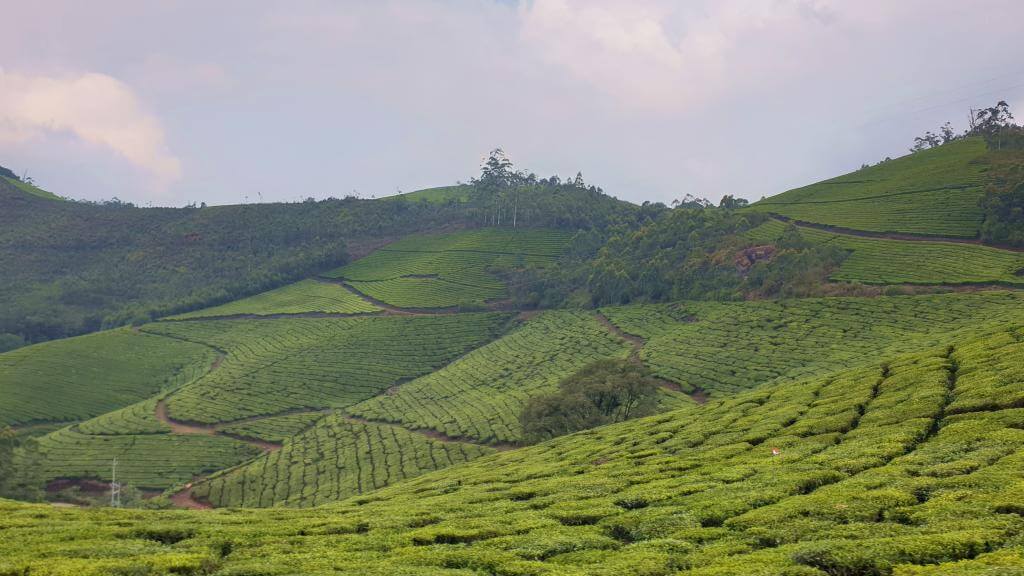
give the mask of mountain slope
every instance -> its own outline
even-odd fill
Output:
[[[785,192],[755,203],[751,209],[779,214],[795,220],[875,232],[897,232],[936,236],[974,238],[978,235],[983,216],[980,204],[987,170],[987,146],[983,138],[973,137],[880,163],[842,176]]]
[[[744,393],[730,399],[564,437],[530,448],[484,457],[335,505],[315,509],[205,513],[73,510],[4,503],[1,525],[9,554],[0,560],[3,571],[48,574],[144,570],[233,574],[251,572],[398,574],[587,574],[664,575],[780,574],[825,576],[839,574],[1014,574],[1024,563],[1020,501],[1024,487],[1024,347],[1018,321],[991,324],[984,336],[953,338],[910,355],[879,357],[874,365]]]

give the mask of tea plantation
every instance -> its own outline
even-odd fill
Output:
[[[987,147],[982,138],[970,138],[881,163],[849,174],[786,192],[755,203],[751,209],[783,215],[796,220],[875,232],[894,232],[970,238],[977,237],[982,219],[982,212],[979,202],[983,192]]]
[[[220,436],[156,434],[85,434],[71,427],[46,435],[39,440],[39,458],[42,466],[41,475],[44,481],[60,478],[90,478],[110,481],[112,460],[118,459],[118,481],[143,489],[163,490],[201,475],[208,474],[248,460],[260,454],[259,450],[243,442]]]
[[[661,305],[615,307],[602,309],[609,319],[624,331],[647,339],[639,357],[660,376],[680,384],[684,391],[702,390],[713,396],[730,394],[768,383],[795,380],[866,362],[881,354],[893,354],[939,344],[950,335],[993,318],[1016,318],[1024,323],[1024,296],[1016,292],[988,292],[980,293],[904,297],[807,299],[734,303],[689,302]]]
[[[996,319],[981,335],[949,336],[910,354],[878,355],[862,367],[760,388],[706,404],[575,434],[528,448],[487,456],[334,504],[306,510],[138,511],[64,509],[0,502],[0,532],[6,554],[0,557],[0,572],[14,574],[198,573],[415,574],[817,575],[888,574],[907,576],[1018,574],[1024,561],[1024,369],[1024,339],[1019,319]]]
[[[366,492],[427,472],[470,460],[494,451],[488,448],[466,443],[437,441],[396,426],[350,421],[339,415],[330,415],[315,426],[289,440],[282,449],[265,455],[245,466],[215,476],[199,485],[193,492],[196,496],[217,506],[267,507],[284,504],[290,506],[311,506],[339,500]]]
[[[299,409],[317,409],[348,406],[369,398],[402,381],[426,374],[473,348],[493,339],[500,333],[508,319],[507,314],[473,314],[413,317],[307,318],[162,322],[147,325],[143,331],[201,343],[226,352],[226,358],[218,369],[188,385],[168,399],[169,414],[175,419],[205,423],[230,422],[253,416],[272,415]]]
[[[1024,253],[965,243],[888,240],[833,233],[806,227],[797,227],[801,235],[808,242],[837,246],[851,253],[831,276],[831,280],[878,284],[958,285],[963,284],[996,283],[1010,285],[1024,285]],[[749,239],[760,244],[773,244],[785,232],[786,224],[777,220],[770,220],[745,234]]]
[[[33,422],[78,421],[109,412],[190,380],[208,369],[217,354],[205,346],[119,329],[26,347],[0,355],[0,426],[25,424]]]
[[[553,391],[558,381],[597,359],[609,357],[627,357],[631,350],[630,346],[603,327],[590,312],[549,311],[531,319],[509,335],[475,350],[441,369],[403,385],[393,394],[373,397],[346,410],[366,419],[400,423],[408,427],[432,429],[452,437],[466,437],[487,443],[517,441],[521,434],[518,417],[529,395]]]
[[[382,310],[339,285],[313,280],[303,281],[254,296],[214,307],[171,317],[171,319],[186,319],[223,316],[252,315],[261,316],[282,314],[318,313],[341,314],[360,314],[376,312]]]
[[[436,236],[410,236],[383,248],[365,258],[326,274],[330,278],[343,279],[359,292],[390,305],[405,308],[449,308],[457,306],[481,306],[490,301],[507,297],[506,285],[494,272],[530,265],[550,265],[568,244],[569,234],[560,231],[483,229]]]

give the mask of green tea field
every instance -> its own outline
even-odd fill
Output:
[[[508,296],[505,284],[496,274],[501,271],[528,265],[551,265],[566,246],[570,236],[560,231],[482,229],[436,236],[411,236],[386,246],[365,258],[326,274],[330,278],[341,279],[359,292],[385,304],[402,308],[451,308],[461,306],[480,307],[489,302],[503,299]]]
[[[909,576],[959,574],[1015,574],[1024,561],[1020,507],[1024,477],[1022,341],[1018,321],[989,325],[988,333],[964,338],[953,336],[909,354],[879,355],[862,367],[767,387],[648,418],[580,433],[528,448],[487,456],[334,504],[306,510],[144,511],[74,510],[1,502],[0,528],[7,551],[0,566],[7,573],[95,574],[126,571],[243,573],[248,572],[460,574],[477,573],[574,575],[866,574]],[[278,482],[246,494],[279,488]]]
[[[979,205],[987,167],[984,160],[987,148],[982,138],[969,138],[929,150],[905,156],[818,183],[788,191],[755,203],[751,209],[778,214],[800,221],[875,232],[898,232],[924,235],[972,238],[977,237],[983,214]]]
[[[947,285],[992,283],[1010,285],[1024,285],[1024,253],[967,243],[898,240],[862,237],[823,231],[806,227],[797,227],[802,237],[811,243],[833,245],[851,253],[832,276],[831,280],[875,284],[896,284]],[[788,224],[775,220],[769,220],[745,234],[749,239],[760,244],[771,244],[783,234]]]

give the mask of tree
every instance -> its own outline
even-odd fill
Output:
[[[971,133],[984,136],[989,140],[990,147],[994,139],[996,149],[1001,149],[1003,131],[1008,127],[1014,126],[1012,122],[1014,118],[1007,103],[1001,100],[995,106],[974,111]]]
[[[724,195],[720,202],[719,208],[728,209],[737,209],[749,205],[749,201],[742,198],[737,198],[732,195]]]
[[[650,375],[648,370],[639,364],[617,359],[607,359],[594,362],[560,382],[558,391],[552,394],[530,398],[520,418],[527,442],[537,442],[577,431],[647,415],[655,411],[657,396],[657,383]]]

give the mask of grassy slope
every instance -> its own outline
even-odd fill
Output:
[[[493,452],[491,448],[460,442],[444,442],[392,425],[350,421],[338,414],[332,414],[288,441],[281,450],[266,455],[243,467],[220,474],[201,484],[194,492],[196,496],[217,506],[267,507],[272,506],[311,506],[339,500],[367,492],[427,472],[474,459]]]
[[[983,159],[987,151],[985,143],[981,138],[971,138],[899,158],[832,179],[785,192],[754,204],[753,209],[780,214],[796,220],[876,232],[895,232],[971,238],[977,236],[982,218],[980,203],[986,165]]]
[[[830,279],[841,281],[854,281],[869,284],[920,284],[924,285],[994,283],[1013,285],[1024,285],[1024,277],[1019,272],[1024,269],[1024,253],[1007,251],[980,245],[945,242],[904,241],[861,237],[802,227],[799,232],[807,241],[833,245],[852,252]],[[748,232],[746,236],[757,243],[772,243],[783,234],[786,224],[775,220],[770,220]]]
[[[994,317],[1019,316],[1024,300],[1019,293],[987,292],[982,293],[878,298],[838,298],[724,303],[708,302],[686,302],[664,305],[630,306],[603,309],[606,315],[624,331],[648,339],[640,357],[662,377],[678,382],[685,391],[701,388],[713,396],[724,396],[765,384],[790,381],[828,373],[846,366],[858,365],[880,355],[891,355],[938,344],[960,330],[967,330]]]
[[[505,284],[491,272],[531,264],[551,264],[567,245],[570,235],[564,232],[545,230],[480,229],[436,236],[412,235],[383,248],[363,259],[328,273],[327,277],[343,279],[355,288],[371,297],[394,306],[413,308],[446,308],[455,306],[482,305],[487,301],[507,297]]]
[[[441,369],[403,385],[393,394],[374,397],[347,409],[351,413],[368,419],[400,423],[408,427],[431,429],[455,437],[465,437],[484,442],[507,442],[520,440],[521,433],[518,417],[527,399],[534,395],[553,391],[560,380],[597,359],[611,357],[625,358],[630,352],[629,345],[612,334],[588,312],[548,311],[526,322],[523,326],[502,338],[469,353]]]
[[[25,182],[7,177],[0,176],[0,186],[4,183],[8,184],[27,194],[49,200],[64,200],[61,197]]]
[[[316,313],[353,314],[379,312],[380,308],[373,305],[339,285],[309,280],[302,281],[254,296],[213,307],[170,317],[172,319],[190,319],[217,316],[246,315],[262,315]]]
[[[120,329],[31,346],[0,354],[0,424],[22,424],[37,421],[65,421],[80,420],[99,415],[153,395],[164,389],[181,383],[208,369],[216,354],[205,346]]]
[[[190,208],[145,208],[48,201],[0,183],[0,302],[0,332],[16,333],[31,341],[59,338],[151,317],[168,315],[228,301],[277,287],[347,262],[347,253],[358,255],[390,238],[463,221],[465,210],[421,203],[405,206],[369,200],[337,200],[288,204],[268,204]]]
[[[260,573],[462,574],[771,575],[884,574],[930,576],[953,574],[1016,574],[1024,564],[1022,501],[1024,497],[1024,344],[1018,320],[990,326],[986,336],[955,337],[909,355],[880,356],[864,367],[743,393],[729,399],[569,436],[530,448],[485,457],[337,504],[310,510],[188,512],[78,511],[0,502],[0,526],[9,552],[0,562],[5,572],[80,575],[152,567],[154,571]]]
[[[172,418],[206,423],[229,422],[246,417],[277,414],[288,410],[335,408],[352,405],[380,393],[400,381],[422,375],[438,368],[463,353],[495,337],[507,320],[507,315],[493,313],[432,317],[310,318],[262,320],[227,320],[154,323],[144,328],[148,332],[203,342],[227,352],[227,357],[219,368],[187,386],[169,398],[168,405]]]
[[[454,185],[429,188],[382,198],[386,200],[391,200],[424,201],[434,203],[443,203],[453,200],[459,202],[463,202],[467,200],[469,196],[470,187],[463,185]]]

